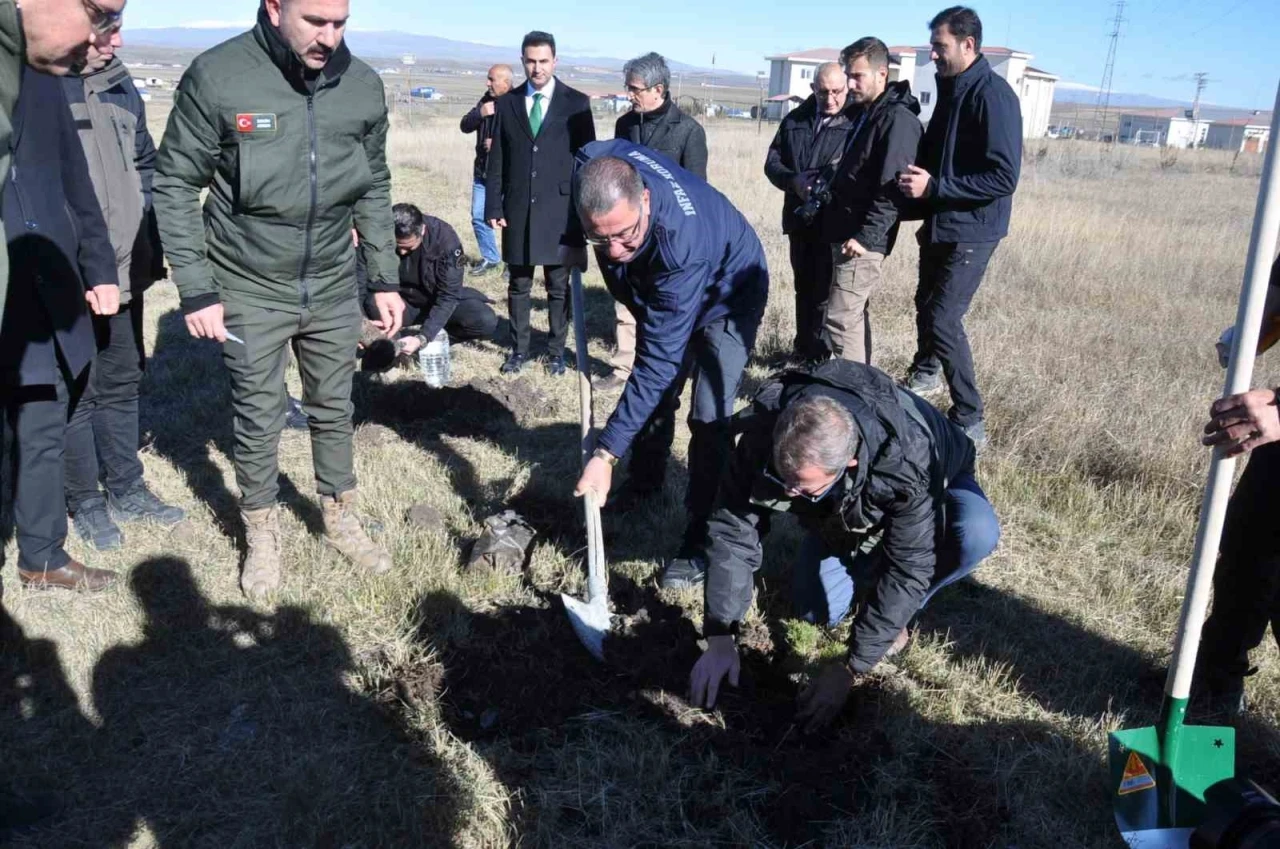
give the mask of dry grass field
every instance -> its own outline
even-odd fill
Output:
[[[743,686],[709,714],[683,701],[701,596],[659,592],[654,577],[682,530],[683,467],[675,463],[662,500],[604,520],[613,598],[623,626],[599,666],[576,644],[555,594],[581,591],[583,535],[571,491],[576,463],[576,382],[531,368],[517,380],[496,376],[504,348],[492,343],[458,349],[452,386],[432,391],[410,372],[356,382],[357,458],[364,508],[398,565],[387,578],[355,574],[319,541],[307,435],[285,434],[281,450],[288,577],[275,605],[250,606],[237,591],[238,541],[227,384],[216,346],[187,338],[169,283],[148,294],[144,464],[154,489],[189,510],[190,520],[171,533],[128,527],[126,551],[99,555],[72,543],[72,554],[128,574],[118,587],[96,599],[23,591],[9,569],[0,626],[0,781],[62,806],[51,827],[14,840],[17,847],[250,847],[1108,847],[1117,845],[1105,779],[1105,732],[1154,720],[1189,554],[1206,456],[1195,433],[1222,379],[1212,344],[1233,316],[1261,163],[1206,152],[1172,155],[1059,143],[1029,145],[1011,235],[1000,248],[967,322],[988,407],[990,444],[978,472],[1004,524],[1001,547],[975,574],[931,605],[908,652],[881,667],[826,736],[808,740],[790,724],[799,679],[840,637],[787,621],[787,566],[797,535],[787,522],[776,523],[749,636]],[[761,175],[767,130],[721,122],[710,126],[711,180],[744,210],[764,240],[775,285],[747,388],[758,384],[790,343],[793,313],[778,194]],[[454,223],[469,247],[470,139],[443,122],[391,134],[394,194]],[[873,305],[877,365],[898,375],[912,354],[915,242],[905,230]],[[540,532],[524,575],[466,571],[463,553],[487,514],[517,508]],[[1280,786],[1276,649],[1271,644],[1259,654],[1252,713],[1241,724],[1240,763]],[[588,280],[590,355],[599,370],[607,358],[612,308],[594,271]],[[440,514],[432,527],[408,522],[408,508],[425,502]],[[504,284],[494,275],[480,284],[501,303]]]

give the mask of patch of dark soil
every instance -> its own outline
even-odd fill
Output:
[[[362,424],[356,430],[353,438],[356,446],[361,448],[370,449],[380,448],[390,444],[397,439],[396,433],[391,428],[377,424]]]
[[[838,728],[824,735],[806,735],[793,724],[798,687],[765,628],[749,629],[745,637],[740,687],[723,689],[717,709],[719,722],[686,700],[688,673],[699,654],[696,630],[680,610],[631,585],[614,594],[620,612],[605,646],[606,663],[593,661],[576,638],[557,599],[538,606],[505,607],[484,615],[467,612],[452,596],[431,595],[421,601],[422,640],[438,652],[445,668],[439,705],[453,732],[470,741],[502,740],[516,752],[531,756],[548,745],[563,745],[576,733],[574,719],[600,711],[618,711],[659,722],[656,732],[678,736],[691,757],[703,757],[709,748],[724,762],[753,774],[778,792],[759,803],[756,812],[782,845],[797,845],[813,838],[816,823],[840,817],[853,806],[850,789],[879,759],[893,755],[893,747],[879,720],[880,692],[871,686],[856,691]],[[726,812],[688,810],[689,822],[712,821]],[[645,602],[627,610],[625,600]],[[688,793],[692,805],[701,794]]]
[[[488,378],[474,378],[468,383],[467,387],[490,396],[522,424],[534,419],[543,418],[556,412],[556,403],[524,376],[509,380],[490,377]]]
[[[424,502],[411,506],[405,515],[408,523],[418,529],[426,531],[441,531],[447,529],[447,523],[442,513],[434,507]]]

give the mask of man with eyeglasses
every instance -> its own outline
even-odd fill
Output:
[[[579,155],[573,190],[577,215],[563,241],[568,245],[583,236],[595,249],[598,264],[611,294],[637,315],[637,353],[633,372],[575,489],[578,496],[591,489],[603,503],[611,487],[613,465],[630,449],[632,474],[662,478],[675,433],[675,416],[686,380],[692,380],[688,461],[689,479],[685,500],[689,518],[680,549],[667,565],[662,581],[667,588],[700,585],[705,567],[699,556],[718,484],[732,447],[728,423],[768,297],[768,274],[762,245],[747,220],[723,195],[661,154],[623,140],[589,143]],[[586,268],[585,252],[566,251],[566,265]]]
[[[254,29],[198,55],[181,79],[158,156],[154,194],[161,235],[191,336],[218,341],[231,379],[236,475],[247,548],[239,583],[247,597],[264,599],[281,586],[283,537],[279,517],[278,445],[286,419],[285,365],[288,349],[293,349],[301,377],[325,541],[360,570],[381,575],[393,568],[390,554],[367,535],[357,514],[350,396],[362,321],[357,285],[357,250],[364,263],[379,329],[393,337],[401,325],[405,306],[398,292],[386,143],[388,119],[383,83],[371,67],[352,56],[343,39],[350,11],[348,0],[263,0]]]
[[[825,666],[800,693],[798,719],[808,731],[819,730],[838,714],[855,682],[883,659],[904,649],[909,639],[908,625],[937,591],[969,574],[997,545],[1000,529],[994,512],[974,476],[975,449],[963,430],[923,399],[895,385],[889,376],[871,366],[837,358],[818,366],[785,372],[761,388],[749,409],[735,417],[742,433],[709,526],[703,633],[709,646],[690,673],[693,704],[713,708],[724,677],[735,687],[739,679],[738,627],[752,603],[753,575],[763,564],[762,541],[772,512],[790,512],[806,531],[791,574],[796,616],[830,628],[852,615],[848,660]]]
[[[675,104],[670,95],[670,72],[664,57],[652,52],[626,62],[623,70],[624,82],[631,109],[616,120],[613,137],[642,145],[663,155],[701,179],[707,179],[707,146],[705,128]],[[630,376],[635,357],[636,321],[629,309],[619,302],[615,307],[615,353],[610,362],[612,374],[593,380],[593,387],[599,391],[619,390]],[[655,481],[631,481],[638,495],[662,485],[659,478]]]
[[[12,116],[21,86],[21,69],[24,62],[40,72],[56,75],[71,74],[84,66],[90,44],[108,52],[114,50],[114,41],[121,24],[126,0],[22,0],[20,14],[16,0],[0,0],[0,176],[7,175],[10,169],[12,125]],[[0,314],[3,313],[8,287],[8,258],[6,252],[0,250]]]
[[[764,169],[766,176],[775,187],[783,191],[782,230],[789,238],[795,297],[796,331],[793,353],[801,360],[822,360],[831,352],[823,336],[823,324],[833,273],[832,252],[823,232],[828,205],[819,201],[803,213],[820,180],[828,183],[847,146],[849,135],[854,126],[846,111],[848,88],[843,68],[835,61],[818,66],[812,86],[813,95],[782,120],[768,152]]]

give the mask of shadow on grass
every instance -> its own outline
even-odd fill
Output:
[[[218,343],[189,336],[181,310],[173,310],[159,317],[155,349],[148,361],[142,391],[145,400],[140,409],[140,429],[156,454],[165,458],[181,470],[195,496],[209,507],[215,522],[226,536],[237,539],[240,532],[238,497],[226,486],[223,473],[214,461],[213,451],[232,459],[234,446],[230,383]],[[302,521],[313,535],[323,533],[323,518],[316,500],[303,495],[285,473],[280,474],[280,501]]]
[[[7,807],[13,815],[5,846],[126,846],[144,824],[160,847],[359,846],[451,846],[460,826],[462,788],[449,768],[409,735],[397,702],[381,703],[353,692],[343,679],[354,671],[353,658],[337,629],[314,621],[309,610],[287,606],[268,614],[243,606],[212,606],[200,595],[185,561],[161,557],[142,562],[131,573],[130,586],[147,613],[143,640],[104,653],[93,673],[93,702],[99,724],[82,715],[51,641],[29,639],[0,608],[0,749],[4,754]],[[24,811],[38,822],[16,822]]]
[[[438,698],[442,716],[454,735],[473,744],[523,805],[513,811],[516,831],[534,846],[657,845],[869,845],[973,847],[1086,845],[1112,837],[1108,808],[1092,817],[1080,817],[1079,798],[1103,793],[1095,755],[1062,738],[1048,723],[1024,720],[947,725],[924,720],[901,690],[871,682],[858,687],[837,724],[824,735],[805,736],[793,723],[798,685],[793,679],[794,660],[782,655],[766,632],[746,633],[741,687],[726,689],[714,714],[695,710],[685,699],[688,673],[698,654],[694,627],[680,608],[665,602],[659,593],[614,574],[611,590],[620,623],[605,644],[606,664],[595,663],[578,642],[557,599],[543,597],[535,604],[474,613],[448,592],[428,593],[415,608],[419,641],[437,653],[445,668]],[[1065,765],[1071,775],[1053,775]]]

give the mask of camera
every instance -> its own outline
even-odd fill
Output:
[[[829,167],[821,172],[815,181],[809,193],[808,198],[801,206],[796,208],[795,213],[805,225],[812,225],[823,208],[831,203],[832,197],[831,186],[830,184],[834,169]]]

